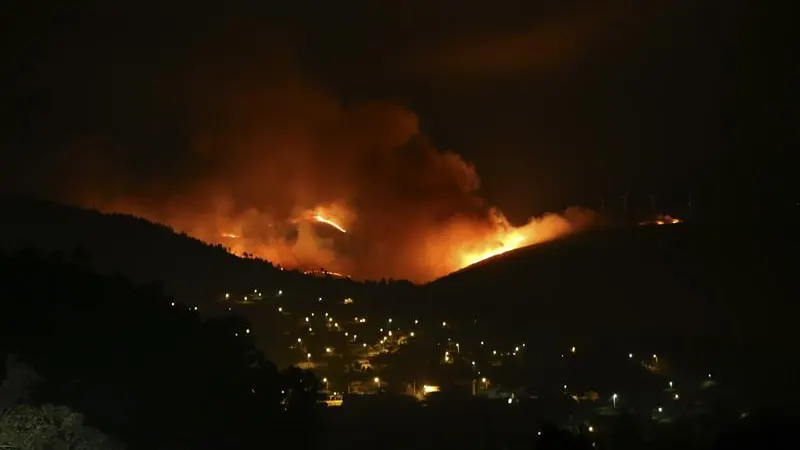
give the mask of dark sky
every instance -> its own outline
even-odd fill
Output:
[[[421,129],[438,148],[452,149],[477,167],[484,197],[516,219],[578,203],[595,207],[599,193],[616,196],[627,189],[642,196],[654,191],[677,197],[688,191],[705,193],[709,203],[735,186],[744,191],[755,184],[767,193],[788,188],[790,134],[783,108],[790,104],[791,57],[778,21],[765,22],[765,11],[753,11],[744,2],[689,0],[584,0],[460,0],[243,2],[39,1],[6,0],[3,4],[2,90],[3,94],[3,185],[52,194],[76,167],[113,159],[128,180],[163,179],[202,169],[181,163],[198,126],[194,117],[210,103],[196,100],[225,89],[300,77],[347,105],[364,100],[394,101],[417,113]],[[86,138],[114,142],[102,155],[78,156]]]

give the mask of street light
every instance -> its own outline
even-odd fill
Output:
[[[616,408],[616,404],[618,396],[615,392],[612,396],[613,407]]]

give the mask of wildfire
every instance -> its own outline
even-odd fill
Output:
[[[461,256],[461,268],[469,266],[490,258],[519,248],[525,245],[526,237],[515,231],[504,237],[504,239],[499,246],[493,249],[480,252],[470,252],[466,253]]]
[[[564,215],[550,214],[537,218],[532,218],[524,225],[515,227],[497,210],[489,211],[489,221],[478,227],[473,219],[456,220],[440,233],[431,236],[427,241],[426,260],[432,261],[431,266],[427,267],[427,272],[441,276],[513,250],[559,238],[581,228],[580,218],[588,219],[589,213],[577,209],[567,211]]]
[[[343,233],[347,233],[347,230],[334,221],[325,217],[320,214],[315,214],[313,217],[314,220],[320,223],[323,223],[331,226]]]
[[[654,220],[650,220],[641,222],[638,224],[644,226],[651,225],[666,225],[677,224],[682,223],[682,220],[673,217],[668,215],[662,215],[664,216],[659,216]]]
[[[127,210],[159,222],[169,223],[175,229],[212,244],[223,244],[232,254],[253,256],[269,261],[283,268],[299,269],[309,275],[340,278],[377,279],[387,276],[422,283],[430,281],[482,261],[522,247],[534,245],[563,236],[581,228],[579,217],[587,214],[578,210],[575,216],[568,210],[562,214],[548,214],[531,220],[526,224],[515,228],[499,211],[490,210],[487,215],[474,215],[455,216],[434,226],[421,226],[412,215],[407,221],[373,222],[374,216],[359,216],[345,202],[317,206],[306,210],[281,224],[269,216],[248,211],[240,215],[222,216],[212,215],[167,217],[144,213],[128,208],[115,207],[108,210]],[[329,225],[344,234],[356,233],[351,227],[359,217],[363,220],[354,239],[337,244],[329,237],[317,236],[314,227],[302,226],[303,222]],[[296,237],[287,237],[283,234],[290,223],[297,226]],[[396,240],[381,240],[388,235],[383,227],[396,227],[391,234]],[[375,243],[364,247],[363,243]]]

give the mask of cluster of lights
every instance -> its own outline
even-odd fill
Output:
[[[379,333],[384,334],[377,345],[384,344],[390,339],[397,339],[400,344],[404,338],[400,336],[395,336],[393,330],[380,327]],[[323,316],[327,319],[325,322],[328,328],[334,328],[339,330],[339,323],[334,320],[326,311]],[[510,354],[516,356],[526,346],[525,342],[513,347],[513,352],[505,353],[506,357]],[[679,393],[674,392],[674,385],[673,381],[668,381],[669,390],[673,392],[672,399],[676,401],[680,399]],[[450,351],[445,351],[443,359],[445,363],[450,363],[455,362]],[[619,400],[618,394],[614,393],[609,397],[614,408],[616,408]],[[366,317],[361,317],[355,316],[352,323],[361,324],[366,323]],[[309,316],[304,316],[304,322],[308,325],[316,314],[312,311]],[[324,347],[324,353],[331,356],[334,352],[334,347]],[[484,389],[488,389],[488,381],[486,377],[481,377],[480,380]],[[461,348],[460,343],[456,342],[452,345],[455,345],[456,353],[461,354]],[[657,365],[659,361],[658,355],[654,353],[652,356],[653,363]],[[569,347],[569,353],[576,354],[577,350],[576,346]],[[448,321],[441,321],[441,328],[448,328]],[[381,382],[380,378],[376,377],[373,380],[376,385],[380,386]],[[393,318],[387,318],[386,323],[391,327],[393,323]],[[310,364],[312,354],[307,351],[306,358]],[[358,335],[352,334],[352,342],[356,344]],[[343,300],[346,305],[352,303],[352,299],[348,298]],[[655,409],[660,413],[663,413],[663,406],[659,406]],[[407,337],[415,337],[415,331],[410,331]],[[361,347],[366,349],[369,345],[365,342],[361,342]],[[634,353],[627,353],[628,359],[634,359]],[[419,319],[413,319],[413,324],[417,326],[420,322]],[[477,364],[476,361],[472,360],[471,365],[474,370]],[[588,432],[594,432],[594,426],[588,426]],[[479,345],[483,348],[486,344],[485,341],[481,340]],[[492,355],[497,356],[499,351],[492,349]],[[283,296],[283,291],[278,289],[277,296]],[[297,338],[297,344],[303,344],[302,338]],[[328,381],[327,377],[322,379],[327,388]],[[251,330],[248,328],[244,330],[245,334],[250,334]],[[198,311],[199,307],[195,306],[188,309]],[[344,331],[344,336],[350,338],[350,333]],[[277,312],[284,312],[283,308],[279,306]],[[225,293],[225,298],[230,299],[230,293]],[[563,388],[566,393],[568,386],[564,383]],[[313,329],[308,326],[308,332],[312,333]],[[253,294],[260,295],[256,288]],[[710,373],[706,375],[708,379],[712,378]],[[513,403],[513,397],[509,399],[509,403]],[[322,302],[322,297],[318,297],[318,301]],[[175,306],[175,302],[171,302],[171,306]],[[453,341],[448,338],[448,343]],[[478,371],[477,375],[481,375]],[[426,385],[426,388],[431,387]]]

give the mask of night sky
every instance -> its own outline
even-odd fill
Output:
[[[616,202],[625,190],[646,205],[648,193],[658,192],[665,203],[683,203],[688,192],[709,209],[736,207],[747,196],[759,203],[767,196],[793,203],[796,183],[791,180],[789,110],[795,68],[780,20],[737,1],[573,1],[461,0],[378,2],[361,0],[340,2],[249,2],[9,1],[3,3],[3,79],[2,187],[84,205],[114,205],[179,192],[168,204],[194,204],[199,193],[214,190],[196,180],[219,179],[220,155],[239,162],[238,169],[260,166],[249,159],[290,159],[338,170],[336,153],[355,139],[382,132],[382,146],[392,139],[377,120],[418,131],[431,148],[453,150],[474,167],[481,180],[478,195],[504,212],[513,221],[579,204],[598,209],[600,194]],[[271,137],[291,128],[321,136],[349,136],[294,157],[295,141],[261,158],[230,143],[261,125]],[[282,163],[273,163],[275,183],[262,183],[253,177],[231,189],[237,198],[259,190],[259,199],[236,204],[260,203],[293,177]],[[378,107],[357,107],[358,122],[333,131],[305,125],[306,118],[337,108],[347,111],[367,101]],[[299,201],[296,195],[278,209],[287,211]],[[303,199],[320,191],[303,186]],[[448,175],[448,186],[463,183]],[[362,169],[372,163],[357,160]]]

